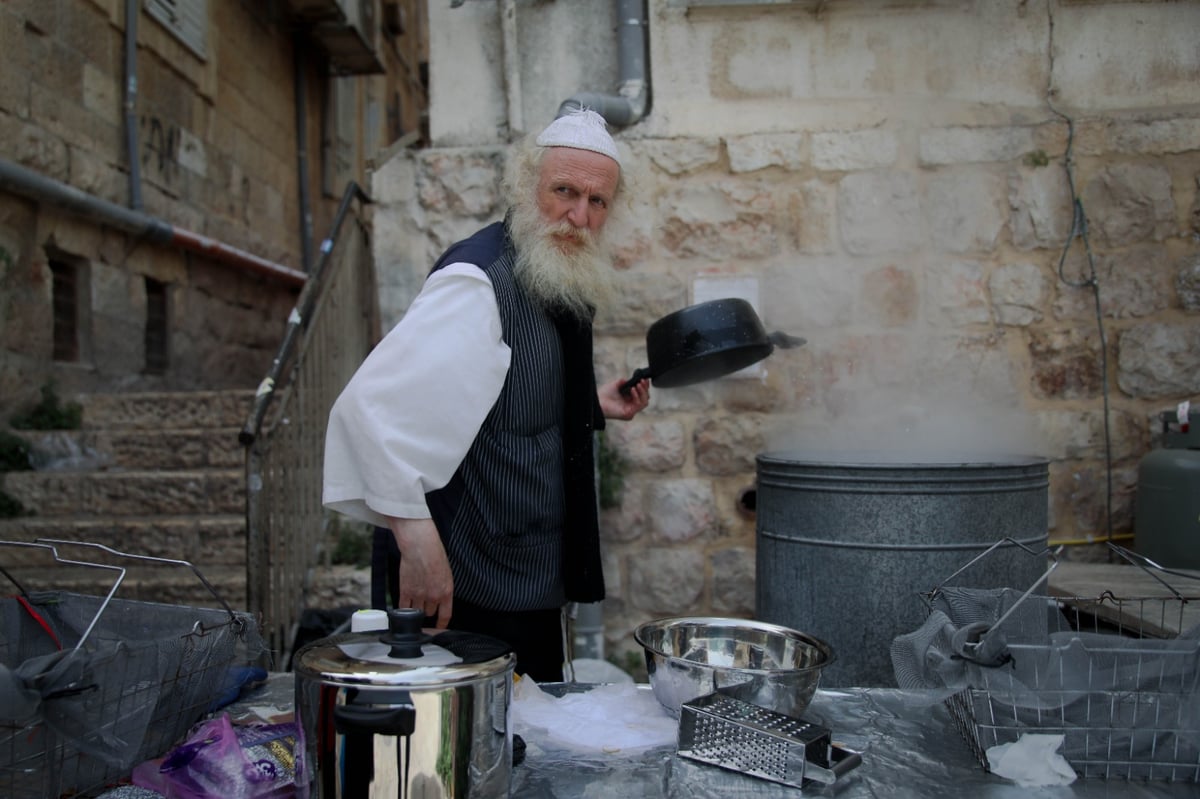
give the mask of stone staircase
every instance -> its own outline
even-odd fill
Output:
[[[82,428],[74,431],[11,431],[28,441],[35,470],[0,473],[0,489],[22,504],[24,515],[0,520],[0,540],[29,542],[41,538],[94,542],[123,552],[190,561],[234,610],[246,608],[246,546],[244,453],[237,436],[252,407],[253,391],[234,391],[89,395],[77,398],[83,409]],[[220,604],[192,571],[185,567],[111,558],[94,548],[60,547],[61,557],[123,565],[128,571],[116,596],[129,599],[219,608]],[[12,579],[0,578],[0,594],[14,593],[13,579],[27,590],[62,589],[102,595],[113,585],[115,571],[57,564],[43,548],[0,546],[0,564]]]

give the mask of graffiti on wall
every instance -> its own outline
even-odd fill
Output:
[[[181,177],[180,168],[185,169],[203,176],[207,170],[207,162],[204,144],[198,137],[174,123],[166,121],[156,116],[142,116],[140,125],[142,168],[169,186],[179,181]]]

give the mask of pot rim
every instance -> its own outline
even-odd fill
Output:
[[[697,667],[734,671],[753,674],[796,674],[821,670],[835,661],[836,655],[830,644],[812,635],[790,628],[762,621],[719,617],[695,616],[675,616],[649,621],[638,626],[634,633],[635,640],[647,652],[659,657]],[[813,647],[822,655],[820,662],[801,667],[784,667],[767,669],[743,667],[729,667],[699,662],[662,651],[647,640],[647,633],[654,628],[664,630],[683,626],[702,626],[715,628],[746,629],[781,636]]]

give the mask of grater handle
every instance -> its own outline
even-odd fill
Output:
[[[827,785],[832,785],[840,778],[861,764],[862,760],[860,753],[840,746],[836,744],[829,744],[829,763],[828,767],[811,762],[805,763],[804,778]]]

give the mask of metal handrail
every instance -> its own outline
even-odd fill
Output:
[[[290,314],[284,338],[267,374],[256,391],[254,407],[245,425],[239,435],[239,441],[244,447],[252,444],[260,432],[269,406],[274,396],[277,382],[285,367],[295,352],[299,337],[306,328],[308,319],[324,288],[326,271],[330,268],[330,257],[352,203],[356,198],[368,204],[372,200],[356,182],[350,182],[345,190],[334,219],[331,232],[321,245],[321,254],[313,273],[305,284],[295,306]]]
[[[255,396],[254,405],[238,438],[246,452],[247,608],[260,619],[260,628],[269,648],[279,657],[287,653],[294,640],[313,568],[319,563],[326,536],[325,515],[321,500],[325,425],[334,400],[379,338],[379,317],[374,274],[366,227],[351,211],[354,200],[372,202],[359,186],[351,182],[343,196],[329,236],[321,245],[320,257],[289,318],[283,342]]]

